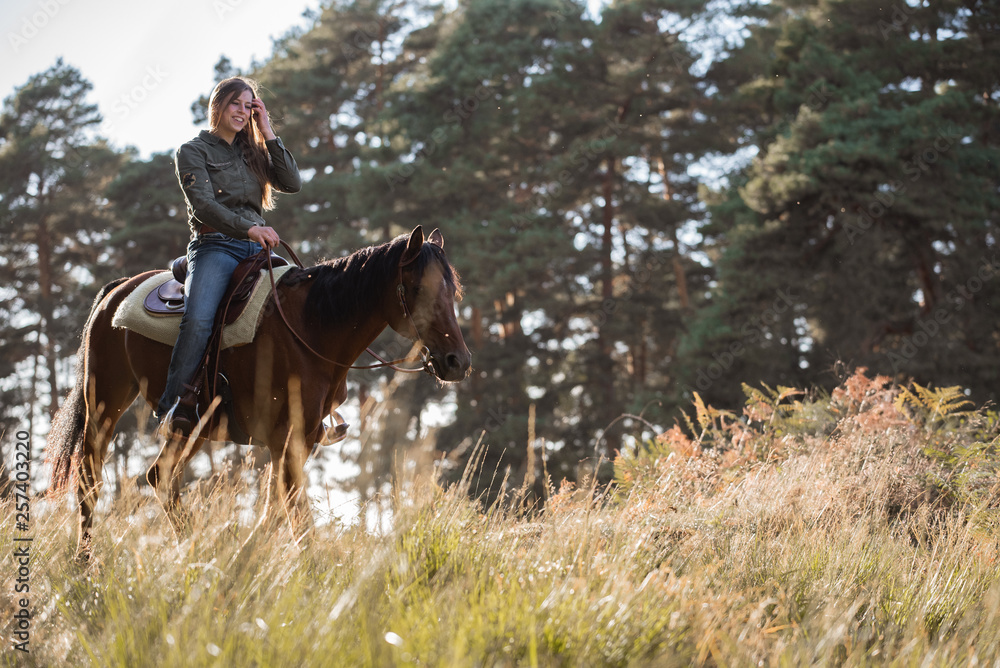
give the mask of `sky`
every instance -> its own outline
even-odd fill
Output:
[[[271,53],[272,38],[278,38],[295,26],[307,24],[302,12],[318,8],[321,0],[179,0],[151,3],[138,0],[3,0],[0,4],[0,95],[5,100],[31,76],[49,69],[60,56],[94,86],[89,101],[97,104],[104,119],[100,132],[116,147],[135,146],[144,159],[154,152],[172,151],[205,128],[192,123],[191,104],[203,95],[208,96],[214,85],[214,66],[224,54],[236,68],[247,69],[253,60],[264,61]]]

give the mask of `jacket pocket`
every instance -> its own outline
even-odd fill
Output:
[[[207,169],[213,188],[216,199],[229,194],[235,179],[233,166],[234,166],[235,159],[222,162],[217,162],[207,161]]]

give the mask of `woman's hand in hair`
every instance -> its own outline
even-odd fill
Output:
[[[274,248],[279,244],[280,240],[278,233],[271,227],[267,226],[256,226],[250,228],[247,233],[249,239],[267,248]]]
[[[253,110],[252,112],[258,128],[266,140],[273,140],[275,136],[270,124],[269,115],[263,102],[260,98],[254,98],[251,103]]]

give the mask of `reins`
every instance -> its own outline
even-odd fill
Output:
[[[280,301],[273,272],[270,248],[264,247],[260,253],[267,253],[267,267],[272,289],[272,293],[276,308],[286,326],[296,339],[311,353],[325,362],[350,369],[372,369],[388,367],[396,371],[407,373],[433,372],[427,347],[423,346],[418,359],[402,358],[390,361],[386,360],[370,348],[366,346],[366,352],[376,359],[379,363],[368,365],[349,365],[328,358],[315,350],[293,327],[283,310]],[[411,323],[418,340],[422,340],[420,336],[405,299],[405,288],[402,281],[402,268],[412,260],[400,264],[399,269],[397,291],[405,318]],[[301,262],[288,243],[281,239],[281,244],[288,252],[293,260],[299,268],[304,268]],[[421,361],[423,366],[414,369],[395,366],[399,363]]]

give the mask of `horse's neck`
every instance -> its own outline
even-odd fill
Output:
[[[316,349],[325,357],[335,360],[340,364],[353,364],[389,325],[384,315],[384,297],[380,297],[379,301],[370,305],[361,304],[351,312],[335,316],[333,323],[323,327],[322,333],[310,332],[310,340],[315,339],[321,347]],[[333,289],[349,290],[357,280],[353,272],[345,272],[338,276]],[[306,282],[301,293],[302,301],[298,308],[302,315],[299,320],[305,322],[304,312],[306,299],[311,282]],[[395,284],[391,279],[375,293],[381,296],[388,294]]]
[[[349,358],[348,363],[352,363],[360,357],[371,345],[385,329],[388,324],[384,318],[370,318],[368,322],[362,323],[358,329],[358,334],[356,338],[348,337],[347,341],[351,341],[353,345],[349,349],[347,356]]]

